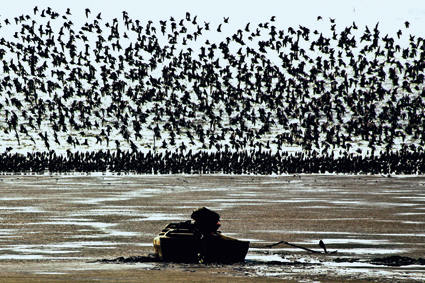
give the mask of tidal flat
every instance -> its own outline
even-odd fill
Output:
[[[177,175],[159,176],[99,174],[86,175],[79,174],[45,175],[0,175],[0,275],[4,282],[23,282],[71,280],[83,282],[95,280],[107,280],[124,282],[143,281],[211,281],[271,281],[275,280],[334,281],[348,280],[359,281],[422,281],[425,276],[424,265],[389,266],[371,263],[372,259],[397,255],[416,259],[423,257],[425,246],[425,177],[419,176],[404,177],[312,175],[265,176],[215,175]],[[236,238],[251,240],[251,246],[245,262],[231,265],[212,264],[208,265],[153,262],[121,264],[103,263],[98,260],[146,255],[153,252],[152,240],[167,223],[189,220],[192,211],[203,205],[221,214],[221,232]],[[286,245],[267,246],[280,241],[285,241],[318,251],[323,251],[317,243],[322,239],[331,254],[315,254]]]

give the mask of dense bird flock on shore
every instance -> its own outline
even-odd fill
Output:
[[[261,23],[249,23],[233,31],[226,16],[218,23],[207,22],[188,12],[181,18],[170,17],[155,23],[149,20],[133,19],[125,12],[110,21],[103,20],[102,14],[85,9],[85,23],[73,23],[70,9],[61,14],[50,8],[35,7],[31,15],[22,15],[8,19],[0,16],[0,135],[2,141],[0,157],[0,172],[131,171],[141,173],[235,173],[239,174],[332,173],[415,174],[424,173],[425,119],[425,39],[409,33],[409,21],[393,35],[381,34],[378,22],[374,27],[351,25],[340,29],[335,19],[317,18],[318,26],[328,26],[327,30],[310,29],[304,26],[286,27],[277,24],[275,16]]]

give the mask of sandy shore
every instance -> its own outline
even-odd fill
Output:
[[[100,176],[77,176],[73,175],[45,176],[0,175],[0,282],[94,281],[147,282],[183,281],[196,282],[240,282],[284,280],[329,281],[353,280],[360,281],[420,281],[425,275],[425,266],[388,267],[367,263],[371,258],[398,255],[416,258],[423,257],[425,233],[425,177],[329,176],[286,176],[278,177],[224,176],[132,176],[125,175]],[[152,239],[168,222],[188,220],[192,210],[201,206],[206,206],[221,213],[222,232],[241,239],[252,240],[246,263],[230,265],[195,265],[158,263],[106,264],[93,261],[141,255],[152,252]],[[267,244],[283,240],[320,251],[318,242],[321,238],[330,250],[339,250],[335,255],[316,255],[291,247],[282,245],[264,249]]]

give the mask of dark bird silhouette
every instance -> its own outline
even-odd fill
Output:
[[[221,28],[222,24],[219,24],[217,30],[217,32],[221,32]]]
[[[248,22],[245,28],[245,32],[249,32],[250,31],[249,28],[250,23]]]

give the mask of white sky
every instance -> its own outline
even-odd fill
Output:
[[[409,32],[416,35],[425,36],[425,0],[388,0],[384,1],[370,0],[293,0],[289,1],[283,0],[262,0],[258,1],[250,0],[217,0],[213,1],[187,0],[144,1],[140,0],[47,0],[19,0],[9,1],[1,0],[7,3],[0,6],[0,21],[24,14],[32,14],[32,8],[37,5],[40,9],[50,7],[62,14],[69,6],[73,15],[72,20],[77,21],[85,21],[84,8],[89,7],[95,13],[102,12],[104,20],[115,17],[120,18],[123,10],[128,11],[130,18],[142,20],[140,21],[166,19],[173,15],[176,19],[184,17],[186,10],[199,17],[197,22],[208,21],[215,25],[221,22],[224,16],[230,16],[230,23],[237,28],[243,28],[247,22],[255,22],[268,21],[271,15],[276,15],[276,24],[284,28],[301,25],[313,27],[317,24],[316,18],[319,14],[327,21],[329,17],[336,18],[337,28],[342,28],[351,24],[354,20],[359,27],[366,25],[373,26],[379,21],[380,30],[384,33],[395,34],[399,28],[403,28],[407,19],[411,24]]]

